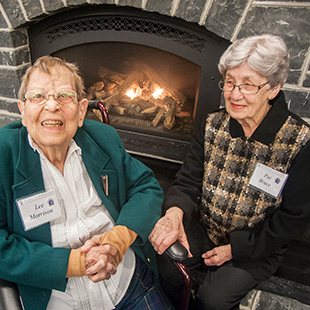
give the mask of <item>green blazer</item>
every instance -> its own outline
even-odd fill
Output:
[[[41,310],[46,308],[52,289],[64,291],[66,287],[66,276],[67,266],[70,249],[51,247],[51,236],[49,223],[27,231],[24,230],[16,202],[18,198],[31,195],[44,190],[44,186],[39,156],[29,145],[27,137],[27,129],[19,122],[4,126],[0,131],[0,266],[0,277],[18,284],[19,290],[25,309]],[[124,149],[121,139],[115,130],[110,126],[95,121],[85,120],[83,127],[78,129],[74,139],[81,148],[83,161],[100,198],[117,225],[125,225],[136,232],[138,237],[131,248],[156,272],[155,253],[148,240],[148,236],[160,216],[163,193],[151,170],[137,160],[132,158]],[[101,175],[108,175],[109,181],[109,195],[105,195],[101,179]]]

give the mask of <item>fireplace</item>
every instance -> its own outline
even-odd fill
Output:
[[[127,148],[135,146],[136,150],[147,154],[151,154],[170,159],[174,156],[176,160],[181,160],[193,130],[194,118],[200,79],[200,67],[192,62],[163,50],[139,44],[119,42],[96,42],[73,46],[53,53],[53,55],[78,63],[86,83],[86,96],[89,101],[101,101],[109,112],[110,124],[120,132],[127,144]],[[183,148],[178,159],[169,145],[169,141],[179,141],[178,144]],[[138,138],[143,139],[140,144]],[[93,51],[91,57],[89,51]]]
[[[17,94],[20,84],[20,78],[24,72],[35,59],[46,54],[60,54],[76,46],[101,42],[134,44],[164,51],[182,58],[199,67],[199,85],[195,84],[195,107],[193,117],[194,125],[198,123],[207,112],[218,107],[220,95],[217,86],[218,73],[216,66],[220,55],[229,42],[253,34],[271,33],[282,36],[291,52],[291,70],[288,81],[283,88],[290,110],[309,121],[310,116],[309,101],[310,79],[309,62],[309,5],[309,1],[219,1],[131,0],[55,0],[51,1],[37,0],[18,1],[0,1],[0,34],[1,38],[0,69],[0,119],[5,121],[3,125],[20,119],[17,106]],[[187,137],[175,137],[173,131],[156,133],[157,127],[152,133],[117,128],[122,137],[127,150],[154,170],[156,176],[164,190],[169,187],[188,147]],[[290,246],[285,260],[278,275],[304,284],[309,285],[309,241],[310,235],[309,230],[298,242]],[[89,64],[94,52],[90,50],[86,57]],[[68,52],[69,62],[76,52]],[[84,66],[84,59],[77,64]],[[86,81],[89,87],[92,82]]]
[[[127,7],[117,7],[106,5],[100,5],[93,7],[85,7],[63,12],[33,24],[29,29],[29,37],[32,62],[42,55],[50,54],[78,64],[85,81],[88,99],[103,101],[109,112],[111,126],[116,128],[122,138],[126,149],[131,153],[141,156],[179,163],[183,161],[188,150],[191,136],[195,126],[206,114],[218,108],[221,100],[221,93],[217,86],[220,76],[217,69],[217,64],[220,56],[230,43],[199,26],[174,18],[155,13],[150,13]],[[92,113],[88,117],[93,118]]]

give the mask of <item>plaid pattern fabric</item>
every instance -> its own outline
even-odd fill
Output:
[[[230,117],[225,110],[210,115],[206,120],[205,135],[204,174],[202,200],[198,208],[201,220],[207,231],[210,238],[215,245],[228,244],[230,231],[251,227],[264,220],[266,211],[272,205],[278,207],[282,200],[281,195],[277,200],[263,192],[249,186],[249,181],[253,173],[256,163],[259,162],[283,173],[287,172],[295,156],[310,138],[309,128],[303,125],[299,126],[294,118],[289,117],[278,132],[273,143],[269,145],[243,137],[232,138],[229,132]]]

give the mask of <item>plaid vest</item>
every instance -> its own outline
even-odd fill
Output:
[[[277,133],[273,142],[269,145],[244,137],[232,138],[229,131],[230,115],[224,110],[212,114],[206,119],[204,150],[204,174],[201,203],[198,208],[200,218],[210,238],[215,245],[221,245],[229,243],[230,232],[253,226],[264,220],[267,209],[271,206],[280,207],[282,196],[277,199],[272,197],[264,192],[249,186],[249,181],[253,173],[256,163],[259,162],[283,173],[287,173],[295,156],[310,138],[310,132],[308,127],[304,125],[298,125],[297,120],[289,116],[281,128]]]

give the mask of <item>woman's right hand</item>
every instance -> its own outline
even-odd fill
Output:
[[[107,244],[103,244],[105,245],[101,245],[93,246],[86,254],[85,261],[86,265],[86,269],[85,273],[92,282],[96,283],[103,280],[108,279],[117,272],[117,264],[115,258],[117,251],[114,246]]]
[[[152,244],[154,248],[160,255],[165,252],[165,250],[175,242],[179,240],[188,251],[189,255],[187,256],[192,257],[192,254],[190,253],[190,249],[186,234],[185,233],[183,223],[183,212],[180,208],[176,207],[172,207],[167,210],[164,217],[160,218],[154,227],[149,237],[149,239]]]
[[[117,249],[113,245],[107,244],[101,244],[103,234],[99,235],[95,235],[90,239],[86,241],[84,245],[80,248],[82,253],[85,253],[85,264],[86,268],[85,275],[87,275],[91,281],[95,283],[109,278],[116,273],[117,269],[117,263],[115,258],[117,254]]]

